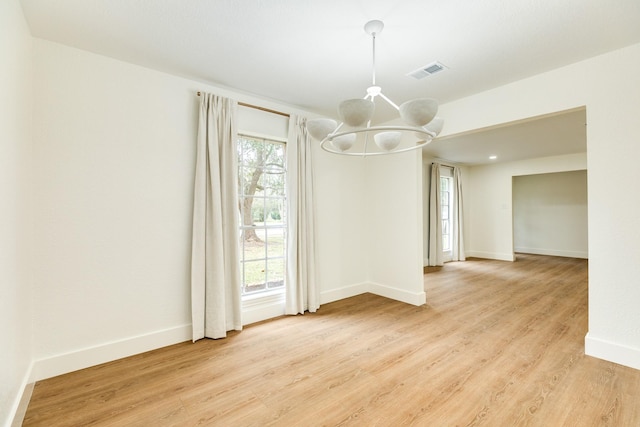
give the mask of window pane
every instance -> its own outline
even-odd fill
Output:
[[[265,277],[265,269],[266,265],[264,260],[260,261],[252,261],[244,263],[244,292],[253,292],[257,291],[266,290]]]
[[[285,188],[284,181],[285,176],[284,171],[284,159],[278,159],[277,162],[266,164],[263,170],[263,172],[261,184],[263,188],[266,196],[284,196],[284,192]]]
[[[443,251],[448,251],[451,249],[450,246],[450,236],[448,235],[443,235]]]
[[[244,229],[243,232],[244,241],[243,242],[243,260],[248,261],[256,260],[260,260],[265,258],[265,253],[266,247],[263,240],[263,236],[259,236],[264,233],[262,230],[250,229]]]
[[[441,200],[442,232],[443,252],[451,251],[452,245],[451,239],[452,219],[451,207],[453,186],[452,187],[453,179],[449,176],[440,176]]]
[[[441,191],[443,192],[448,191],[449,182],[448,178],[444,177],[441,177],[440,181]]]
[[[240,210],[241,261],[243,284],[243,294],[256,293],[284,287],[284,281],[286,221],[285,184],[286,179],[285,162],[285,143],[265,139],[249,137],[240,135],[237,142],[238,158],[238,183]]]
[[[241,226],[245,227],[250,226],[254,226],[258,223],[264,222],[264,217],[265,203],[263,198],[255,197],[244,197],[240,199],[241,221]]]
[[[442,223],[442,228],[443,236],[446,235],[450,234],[449,227],[450,223],[451,222],[447,220],[443,220]]]
[[[253,166],[248,165],[244,165],[241,169],[241,176],[240,195],[263,195],[264,184],[263,173],[261,168]]]
[[[265,214],[265,223],[270,226],[284,226],[284,211],[285,213],[284,198],[269,198],[265,200],[264,210]]]
[[[449,202],[449,193],[447,192],[441,192],[441,204],[444,208],[444,206],[448,206]]]
[[[442,209],[442,219],[444,220],[448,220],[449,218],[449,207],[447,206],[443,206]]]
[[[285,257],[285,230],[282,228],[277,228],[275,229],[268,229],[264,231],[266,231],[267,253],[267,257]]]
[[[278,288],[284,286],[284,259],[268,259],[267,262],[268,271],[268,275],[267,287],[270,289]]]

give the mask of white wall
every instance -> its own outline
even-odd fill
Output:
[[[41,40],[35,39],[35,88],[37,99],[34,111],[35,148],[34,152],[37,249],[35,259],[35,328],[36,378],[43,378],[157,346],[187,339],[190,321],[189,282],[190,225],[197,101],[195,83]]]
[[[31,295],[30,261],[29,257],[31,212],[29,197],[30,189],[31,119],[31,105],[32,41],[19,2],[15,0],[0,1],[0,425],[8,425],[18,408],[18,402],[29,379],[32,356],[31,325],[32,306]]]
[[[512,203],[513,192],[511,179],[515,176],[546,173],[586,169],[586,154],[575,154],[513,162],[483,165],[468,168],[469,180],[465,197],[466,252],[467,256],[512,261],[514,260],[513,220]]]
[[[368,292],[416,305],[425,304],[425,297],[421,264],[422,250],[422,234],[421,169],[420,152],[416,152],[387,156],[374,156],[365,158],[332,154],[322,151],[318,145],[316,170],[320,172],[316,181],[317,187],[324,196],[318,201],[317,208],[319,229],[318,244],[322,254],[320,274],[322,286],[322,303],[328,302]]]
[[[194,94],[202,89],[280,111],[304,113],[294,108],[158,72],[42,40],[35,40],[35,89],[38,99],[34,110],[35,147],[34,151],[37,249],[35,259],[36,380],[191,338],[189,289],[193,167],[198,98]],[[366,291],[360,284],[368,284],[365,226],[362,222],[364,200],[364,166],[318,150],[317,172],[319,277],[324,302]]]
[[[587,175],[586,170],[579,171],[517,176],[513,178],[513,214],[514,252],[582,258],[588,258],[588,240]]]
[[[587,354],[630,366],[640,368],[640,289],[637,283],[640,272],[640,263],[636,262],[640,255],[640,229],[638,218],[640,199],[627,185],[611,186],[611,169],[615,166],[616,180],[622,183],[635,183],[640,177],[640,171],[636,166],[636,160],[640,152],[640,135],[637,131],[637,117],[640,110],[640,87],[637,83],[637,70],[640,65],[640,43],[584,61],[440,106],[440,114],[447,119],[446,134],[452,134],[569,109],[586,106],[587,122],[589,245],[589,330],[585,342]],[[505,254],[511,253],[507,238],[503,237],[500,224],[492,224],[486,232],[476,227],[487,222],[482,219],[475,221],[472,217],[474,238],[470,240],[474,250]],[[491,195],[492,202],[484,209],[477,199],[474,205],[480,210],[479,215],[489,217],[493,214],[509,217],[511,188],[503,181],[498,181],[500,188]],[[483,179],[493,183],[499,172],[477,168],[471,181]],[[489,243],[494,236],[501,236],[499,242]],[[609,70],[608,76],[602,76],[601,69]]]
[[[369,288],[369,278],[367,268],[367,234],[369,230],[367,219],[366,182],[364,163],[359,159],[327,153],[318,147],[315,152],[316,158],[315,168],[316,172],[315,188],[318,201],[316,205],[317,221],[317,247],[320,266],[318,270],[321,292],[321,302],[326,303],[366,292]]]
[[[367,178],[366,192],[367,196],[367,211],[360,221],[366,221],[368,241],[367,249],[369,278],[372,283],[371,292],[416,305],[425,304],[425,297],[422,264],[422,166],[420,150],[410,152],[385,156],[375,156],[366,158]]]

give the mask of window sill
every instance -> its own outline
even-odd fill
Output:
[[[273,290],[251,294],[246,295],[242,296],[242,300],[243,306],[248,305],[252,305],[257,303],[281,301],[284,301],[285,297],[284,289],[276,289],[278,290]]]
[[[283,288],[278,290],[270,291],[252,295],[242,296],[243,325],[246,325],[284,315],[285,303],[285,294]]]

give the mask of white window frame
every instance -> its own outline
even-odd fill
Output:
[[[442,214],[442,225],[443,253],[442,251],[443,258],[443,262],[448,262],[452,260],[452,253],[453,237],[452,232],[455,225],[453,222],[453,193],[455,190],[453,184],[453,169],[448,167],[441,167],[440,170],[439,185],[442,185],[442,180],[446,179],[448,183],[448,190],[445,195],[441,188],[441,197],[447,197],[447,219]],[[445,206],[441,201],[441,208]],[[445,245],[445,240],[447,240],[448,245]],[[448,250],[443,249],[448,246]],[[447,235],[444,231],[448,231]]]
[[[257,227],[252,225],[247,226],[243,225],[243,221],[240,217],[239,235],[241,249],[240,264],[242,281],[241,285],[242,289],[243,312],[250,311],[261,311],[266,307],[272,305],[276,305],[280,306],[284,301],[286,273],[286,239],[288,226],[286,208],[286,170],[282,169],[285,176],[283,192],[283,196],[267,196],[265,195],[257,197],[253,200],[261,199],[265,201],[269,199],[282,201],[282,212],[283,222],[279,224],[265,224]],[[282,259],[284,265],[283,278],[283,286],[277,288],[267,289],[251,292],[245,292],[245,242],[243,238],[243,233],[248,229],[259,230],[264,230],[266,235],[269,230],[281,229],[283,237],[283,251],[282,256],[272,257],[268,256],[268,239],[265,243],[264,254],[264,258],[256,258],[247,261],[263,261],[265,265],[264,275],[266,280],[269,276],[268,267],[268,259]],[[258,140],[281,144],[284,146],[284,151],[283,162],[286,163],[286,140],[247,132],[238,132],[238,143],[241,138]],[[244,196],[244,189],[239,187],[239,200],[242,201]],[[242,159],[239,155],[238,162],[238,173],[240,173],[242,167]],[[239,212],[240,216],[243,214]]]

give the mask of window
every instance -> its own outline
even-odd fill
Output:
[[[240,217],[242,293],[246,296],[284,289],[285,265],[286,220],[285,201],[285,143],[278,141],[239,135],[238,142],[238,166]]]
[[[442,223],[442,247],[444,259],[446,261],[451,261],[452,241],[452,226],[453,228],[452,219],[453,215],[452,211],[453,189],[453,177],[441,174],[440,179],[440,189],[441,199],[440,203],[441,207]],[[448,167],[446,171],[442,172],[449,172]]]

